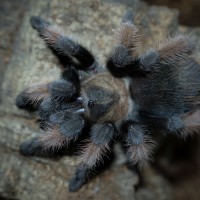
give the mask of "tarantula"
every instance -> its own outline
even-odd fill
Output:
[[[128,159],[134,164],[141,166],[151,159],[155,144],[154,139],[152,138],[154,131],[161,133],[174,133],[183,137],[190,135],[191,132],[199,130],[200,118],[199,101],[200,103],[200,67],[192,56],[194,48],[188,37],[180,34],[174,36],[156,44],[143,53],[139,53],[139,49],[142,44],[142,35],[139,28],[134,24],[134,14],[129,10],[124,16],[121,23],[120,28],[115,31],[115,45],[113,50],[104,67],[97,62],[92,54],[85,48],[69,37],[57,26],[50,23],[39,17],[32,17],[30,20],[33,28],[37,30],[41,38],[45,41],[47,45],[59,59],[64,66],[60,79],[52,82],[37,84],[25,89],[17,98],[16,103],[19,108],[35,111],[38,115],[41,129],[43,130],[41,134],[29,141],[24,142],[21,146],[20,151],[25,155],[34,155],[35,152],[53,150],[65,147],[72,141],[76,140],[83,132],[84,126],[89,126],[90,137],[82,151],[74,176],[70,181],[69,187],[70,191],[76,191],[85,183],[88,175],[91,171],[109,150],[114,137],[121,136],[126,142]]]

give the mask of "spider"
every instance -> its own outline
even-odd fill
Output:
[[[79,159],[79,163],[69,184],[69,190],[73,192],[79,189],[86,181],[88,176],[91,172],[110,150],[110,146],[114,139],[119,136],[125,141],[129,161],[135,165],[141,166],[152,159],[152,154],[156,145],[155,134],[172,133],[182,137],[189,135],[193,132],[199,130],[200,118],[199,104],[200,100],[200,66],[194,59],[192,55],[194,48],[187,36],[178,34],[157,43],[142,53],[137,50],[141,47],[143,36],[140,30],[134,23],[134,14],[130,10],[125,13],[119,28],[114,32],[114,48],[106,62],[105,67],[96,61],[92,53],[65,34],[62,29],[39,17],[31,17],[30,23],[64,66],[59,80],[37,84],[29,87],[19,94],[16,101],[17,106],[22,109],[37,112],[42,133],[36,137],[23,143],[20,148],[21,153],[25,155],[33,155],[39,151],[51,151],[64,147],[81,136],[85,127],[89,125],[89,138],[83,148]]]

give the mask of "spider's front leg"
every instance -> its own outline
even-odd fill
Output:
[[[64,58],[64,65],[70,66],[71,63],[78,68],[82,69],[87,71],[94,72],[97,70],[98,64],[95,59],[93,55],[85,48],[66,35],[62,28],[56,25],[54,25],[50,23],[39,17],[32,17],[31,20],[31,24],[33,28],[37,30],[40,36],[46,43],[51,50],[58,56],[59,60],[63,60]],[[78,62],[79,64],[75,63],[72,58],[75,58]]]
[[[43,101],[48,99],[50,98],[54,100],[56,100],[60,102],[64,100],[76,99],[79,93],[80,84],[79,77],[78,73],[72,68],[68,68],[63,71],[61,79],[56,81],[38,84],[35,85],[27,88],[17,96],[16,103],[17,107],[21,109],[25,109],[29,111],[36,111],[38,110],[40,105]]]
[[[53,150],[57,150],[68,145],[72,140],[76,140],[78,138],[82,131],[85,125],[85,122],[83,118],[79,115],[72,113],[63,113],[63,115],[57,115],[56,118],[56,123],[52,123],[47,129],[42,131],[42,133],[38,136],[30,140],[24,142],[20,147],[20,152],[24,155],[41,155],[51,153],[55,151]],[[54,117],[54,122],[55,122],[55,115]]]
[[[34,111],[38,110],[38,108],[41,102],[50,97],[50,93],[48,87],[49,82],[45,83],[37,84],[33,86],[27,88],[18,95],[16,99],[16,103],[17,107],[21,109],[25,109],[29,111]]]
[[[115,128],[113,124],[109,123],[106,123],[102,124],[95,124],[91,129],[91,137],[90,141],[83,150],[82,154],[80,158],[80,164],[77,166],[74,177],[70,180],[69,189],[72,193],[73,192],[77,190],[86,182],[89,175],[92,169],[97,165],[99,161],[102,161],[104,155],[108,150],[109,152],[109,147],[110,143],[114,136],[115,130]]]
[[[75,100],[79,93],[80,83],[78,73],[72,68],[68,68],[63,72],[60,80],[55,81],[48,83],[30,87],[31,88],[26,89],[18,96],[17,101],[17,106],[25,109],[30,108],[27,106],[35,106],[35,101],[37,104],[37,108],[38,114],[40,118],[40,125],[43,130],[42,134],[35,138],[22,144],[21,149],[21,153],[25,155],[36,155],[43,150],[48,151],[54,149],[58,149],[66,145],[70,141],[76,139],[81,131],[84,125],[84,121],[81,116],[81,112],[84,110],[81,105],[76,102],[66,102],[69,100]]]
[[[141,39],[141,35],[139,30],[133,23],[133,14],[131,11],[127,11],[122,20],[121,27],[117,30],[116,30],[114,38],[115,40],[115,45],[114,50],[109,58],[107,62],[107,67],[108,69],[114,76],[121,77],[129,75],[133,70],[138,71],[136,70],[140,70],[139,59],[133,57],[133,53],[136,56],[138,56],[138,46],[140,45]]]
[[[151,160],[151,155],[155,147],[155,143],[154,142],[151,138],[145,126],[138,124],[133,121],[128,121],[127,123],[123,125],[123,130],[126,134],[126,140],[125,138],[126,145],[128,148],[127,155],[128,153],[128,158],[130,163],[135,165],[142,166],[150,160]]]

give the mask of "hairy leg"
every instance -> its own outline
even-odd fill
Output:
[[[98,66],[97,62],[95,60],[93,55],[85,48],[67,36],[63,30],[63,29],[56,25],[54,25],[50,23],[39,17],[32,17],[31,20],[31,24],[33,28],[37,30],[42,39],[44,39],[49,48],[57,55],[58,55],[58,58],[63,60],[63,56],[64,58],[66,55],[66,64],[67,66],[70,62],[71,63],[77,67],[87,71],[95,71]],[[75,64],[71,58],[74,57],[79,63],[80,65]]]
[[[20,150],[23,155],[39,155],[37,154],[52,152],[61,148],[68,145],[69,141],[76,140],[81,133],[83,128],[84,128],[85,123],[83,119],[80,115],[73,114],[73,113],[66,115],[62,113],[64,115],[60,115],[54,116],[54,122],[49,122],[49,127],[46,127],[46,130],[43,130],[41,134],[34,138],[30,140],[25,142],[21,144]],[[53,115],[55,115],[54,112]]]
[[[19,94],[16,100],[16,104],[19,108],[24,109],[31,111],[35,111],[38,110],[40,104],[45,100],[52,99],[57,101],[61,103],[63,101],[75,99],[78,97],[80,86],[79,76],[77,72],[73,68],[69,68],[64,70],[62,74],[61,79],[54,81],[41,84],[37,84],[33,86],[29,87]],[[48,101],[45,105],[47,105]]]
[[[135,165],[142,166],[148,162],[150,159],[151,161],[151,155],[155,147],[155,143],[154,142],[151,138],[145,126],[141,125],[138,124],[132,121],[128,121],[124,126],[124,128],[123,128],[126,133],[126,144],[128,149],[127,153],[130,164],[131,163]]]
[[[16,103],[17,107],[21,109],[25,109],[31,111],[35,111],[39,108],[38,107],[42,101],[49,98],[50,97],[50,93],[48,89],[48,84],[50,83],[44,83],[40,84],[37,84],[33,86],[27,88],[17,96]]]
[[[137,58],[137,51],[141,41],[141,35],[139,30],[133,23],[133,14],[131,11],[127,11],[124,16],[122,20],[122,22],[120,28],[116,30],[114,38],[115,40],[115,46],[113,51],[107,62],[107,66],[108,70],[115,76],[120,77],[126,76],[131,74],[129,73],[131,72],[139,69],[139,61]],[[135,54],[135,57],[133,57],[133,54]]]
[[[107,62],[107,67],[110,72],[115,76],[119,77],[144,75],[156,70],[162,67],[166,67],[166,65],[170,65],[177,66],[182,65],[188,60],[194,49],[194,47],[188,37],[180,34],[168,38],[162,42],[158,42],[155,46],[146,50],[140,57],[137,52],[139,48],[142,37],[138,28],[132,22],[133,18],[133,14],[129,11],[128,11],[123,18],[120,28],[116,31],[115,36],[115,45],[114,50]]]
[[[109,152],[109,145],[111,141],[113,138],[115,129],[113,125],[109,123],[105,123],[107,124],[97,124],[92,127],[91,132],[91,137],[90,141],[83,150],[82,154],[80,158],[80,162],[76,169],[75,174],[71,180],[70,179],[69,189],[72,193],[73,192],[77,190],[86,182],[91,170],[97,166],[98,162],[102,161],[104,155],[108,150]]]
[[[20,152],[22,155],[29,156],[36,156],[51,155],[55,152],[62,148],[62,147],[67,146],[70,141],[69,138],[64,137],[60,132],[58,127],[55,126],[50,129],[42,132],[39,136],[33,138],[22,143],[20,147]]]
[[[179,34],[172,37],[170,37],[161,42],[158,42],[155,46],[151,48],[146,50],[146,51],[143,55],[139,57],[140,63],[140,69],[144,71],[145,73],[149,73],[158,70],[163,67],[174,67],[178,69],[178,68],[189,64],[188,62],[190,61],[190,63],[195,62],[189,57],[192,53],[194,48],[189,38],[183,35]]]
[[[68,69],[64,69],[66,70],[62,73],[62,76],[60,80],[52,81],[54,82],[49,83],[48,87],[51,94],[52,98],[56,99],[60,101],[67,100],[75,99],[78,97],[80,86],[79,76],[77,72],[73,69],[69,68]]]

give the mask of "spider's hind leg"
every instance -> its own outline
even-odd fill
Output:
[[[109,151],[110,142],[111,142],[114,136],[115,129],[113,125],[109,123],[104,123],[106,124],[97,124],[92,127],[91,132],[91,137],[90,141],[83,150],[83,152],[80,158],[80,164],[77,166],[74,177],[70,180],[69,189],[72,193],[73,192],[77,190],[86,182],[88,177],[93,169],[97,166],[98,162],[103,160],[103,157],[106,152]]]
[[[76,42],[68,36],[65,33],[59,26],[55,25],[52,24],[39,17],[35,17],[31,17],[31,24],[33,28],[37,30],[40,36],[46,43],[51,50],[58,56],[59,60],[63,61],[65,65],[69,66],[70,62],[74,66],[83,70],[94,72],[97,70],[98,64],[95,59],[93,55],[90,53],[91,52]],[[79,64],[76,64],[73,60],[74,57],[77,60]]]
[[[52,155],[59,150],[68,144],[68,139],[63,136],[60,132],[58,128],[56,126],[51,129],[40,134],[40,135],[33,138],[24,142],[20,145],[20,153],[25,156],[43,156]]]
[[[123,129],[126,133],[126,138],[125,140],[127,148],[128,148],[127,153],[128,158],[130,163],[134,165],[142,166],[148,162],[151,158],[152,151],[153,151],[155,147],[155,143],[154,142],[149,135],[149,133],[143,125],[140,125],[132,121],[130,121],[125,124],[124,125]]]

